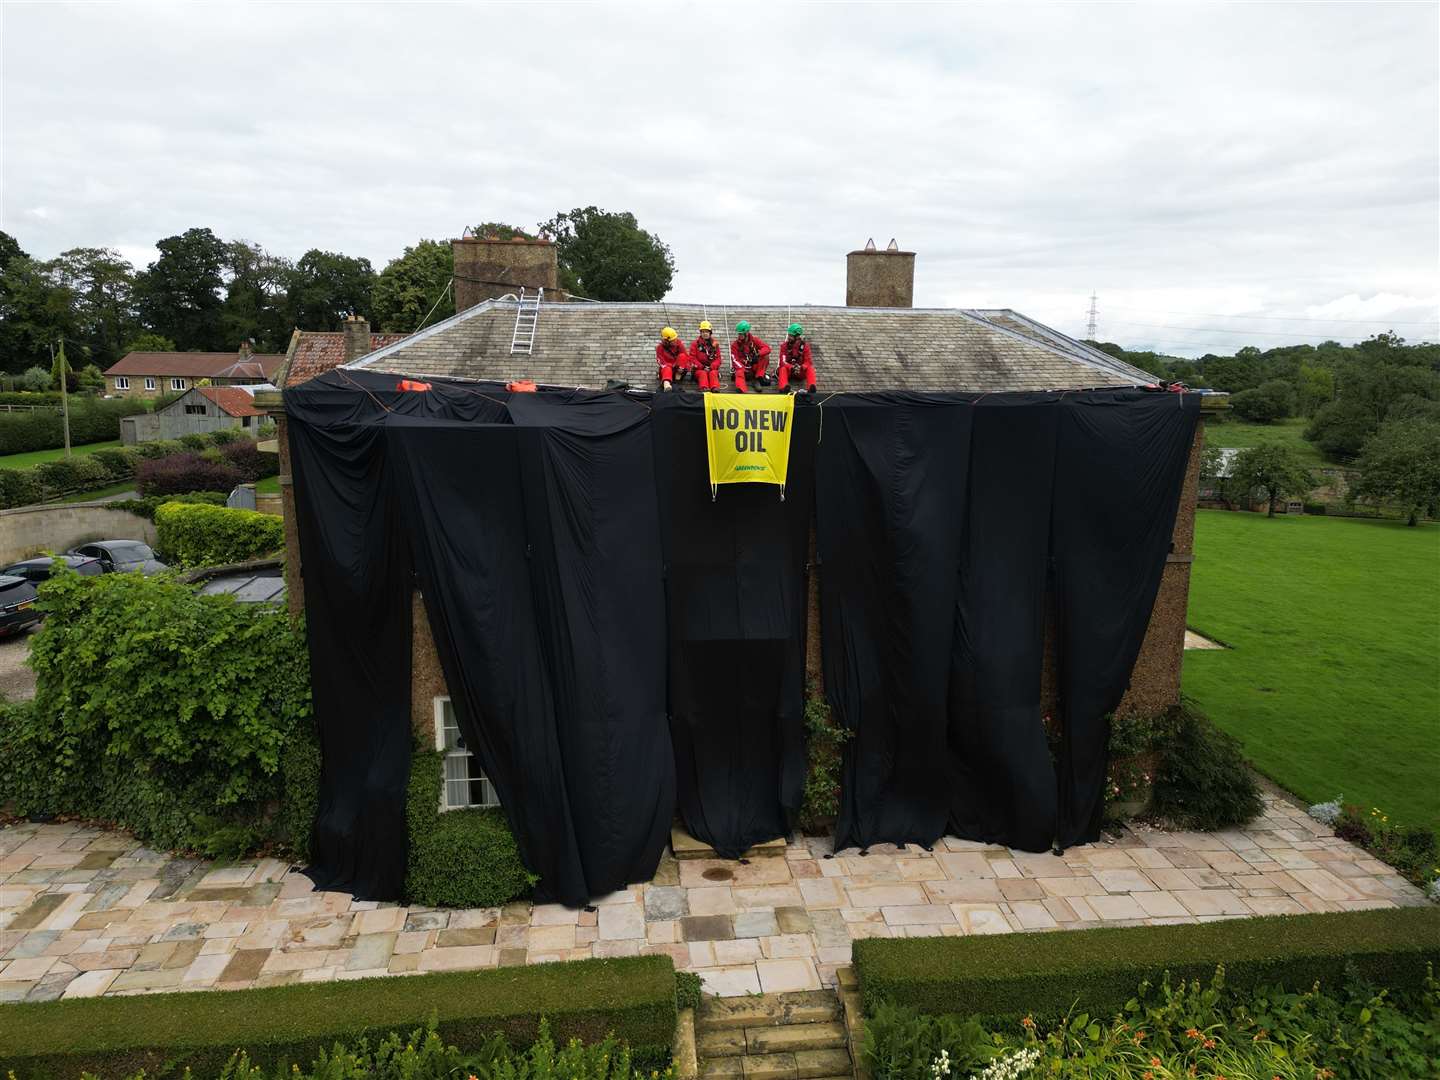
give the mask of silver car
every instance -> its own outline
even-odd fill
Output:
[[[153,550],[145,543],[133,540],[98,540],[73,548],[71,554],[98,559],[104,572],[130,572],[137,571],[147,576],[170,569],[167,565],[157,560]]]

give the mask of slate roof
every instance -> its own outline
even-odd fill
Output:
[[[242,361],[238,352],[152,352],[136,351],[127,354],[105,371],[104,375],[210,378],[249,378],[268,381],[276,374],[285,358],[283,354],[254,354]]]
[[[255,416],[262,416],[266,414],[255,407],[253,394],[247,387],[231,386],[208,386],[195,388],[197,392],[214,402],[226,413],[232,417]]]
[[[513,300],[489,300],[345,366],[408,375],[505,381],[526,378],[543,385],[600,388],[613,378],[641,388],[655,386],[654,346],[663,325],[675,326],[687,343],[694,338],[699,320],[709,318],[728,343],[724,329],[748,318],[755,333],[777,350],[790,321],[803,322],[813,350],[821,391],[918,390],[1046,390],[1151,384],[1154,377],[1014,312],[1006,310],[910,309],[759,305],[750,307],[669,303],[546,303],[541,307],[532,354],[510,354],[517,306]],[[727,345],[722,371],[729,372]]]
[[[297,330],[293,336],[281,385],[286,387],[305,382],[340,365],[344,359],[344,332],[313,332]],[[369,348],[373,351],[403,340],[407,335],[395,333],[383,333],[371,332]]]

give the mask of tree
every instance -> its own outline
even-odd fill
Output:
[[[1302,364],[1298,378],[1298,392],[1299,410],[1304,416],[1313,417],[1320,408],[1334,399],[1335,389],[1334,373],[1331,368]]]
[[[1283,379],[1268,380],[1256,388],[1239,392],[1231,397],[1231,405],[1237,415],[1243,419],[1258,423],[1270,423],[1288,416],[1293,411],[1294,391],[1290,384]]]
[[[22,254],[13,256],[0,273],[0,363],[6,371],[15,372],[37,365],[49,366],[51,362],[50,347],[58,341],[74,335],[73,297],[68,289],[53,282],[41,264]]]
[[[1240,491],[1247,492],[1262,491],[1268,503],[1268,517],[1274,517],[1276,504],[1280,499],[1306,494],[1314,485],[1314,479],[1298,462],[1290,448],[1277,444],[1267,443],[1242,450],[1235,458],[1232,475]]]
[[[1386,422],[1366,443],[1358,463],[1360,478],[1353,490],[1355,498],[1374,503],[1388,502],[1399,506],[1407,516],[1407,524],[1414,527],[1422,514],[1435,515],[1440,503],[1440,422],[1422,417]]]
[[[69,290],[71,295],[75,338],[94,363],[107,367],[122,356],[122,343],[139,328],[134,305],[135,274],[132,265],[115,251],[103,248],[72,248],[44,266],[53,283]]]
[[[49,391],[52,387],[52,373],[50,369],[38,365],[26,369],[21,375],[19,381],[24,390],[38,392]]]
[[[407,247],[401,256],[387,264],[376,280],[372,295],[373,318],[382,330],[389,332],[411,333],[420,328],[422,320],[436,321],[454,314],[453,290],[448,292],[453,279],[453,252],[449,243],[422,239],[414,247]]]
[[[177,350],[174,341],[159,334],[151,332],[142,332],[131,339],[122,351],[122,355],[131,352],[172,352]]]
[[[655,236],[640,228],[633,214],[607,212],[591,206],[562,213],[540,226],[540,233],[556,242],[562,287],[571,292],[595,300],[628,301],[654,301],[662,299],[670,288],[675,267],[670,249]]]
[[[475,238],[508,240],[518,237],[529,239],[534,239],[533,234],[519,227],[497,222],[488,222],[470,227],[469,231]]]
[[[257,244],[236,240],[226,245],[226,267],[228,277],[220,321],[223,340],[231,345],[253,340],[259,352],[280,352],[289,336],[289,322],[286,309],[287,297],[294,267],[287,259],[267,252]]]
[[[376,275],[369,260],[311,248],[298,261],[291,276],[287,308],[291,325],[303,330],[330,331],[338,329],[343,319],[350,313],[371,314],[372,292],[376,282]]]
[[[79,387],[83,389],[100,391],[104,389],[105,383],[103,372],[97,364],[87,364],[78,371],[76,375]]]
[[[136,284],[138,307],[147,328],[173,340],[180,349],[222,351],[236,347],[237,342],[227,342],[221,324],[222,294],[225,284],[224,272],[230,255],[227,245],[208,228],[192,228],[182,234],[157,241],[160,257],[138,276]]]
[[[4,231],[0,231],[0,272],[8,264],[11,258],[18,257],[29,258],[28,254],[22,250],[18,242],[14,237]]]

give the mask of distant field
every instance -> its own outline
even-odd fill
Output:
[[[1192,627],[1231,646],[1227,650],[1186,652],[1182,687],[1216,723],[1239,738],[1259,770],[1310,802],[1322,801],[1343,793],[1347,801],[1383,808],[1394,820],[1440,828],[1440,540],[1440,524],[1410,528],[1392,521],[1201,511],[1197,515],[1194,565],[1188,621]]]
[[[37,451],[0,456],[0,468],[23,468],[50,461],[62,459],[66,454],[63,448]],[[88,454],[98,450],[121,447],[120,440],[109,440],[72,447],[72,455]]]
[[[1221,422],[1206,422],[1206,444],[1224,448],[1250,448],[1267,442],[1286,445],[1294,451],[1304,466],[1314,468],[1328,464],[1315,446],[1302,437],[1308,422],[1305,418],[1291,418],[1271,424],[1255,424],[1231,417]]]

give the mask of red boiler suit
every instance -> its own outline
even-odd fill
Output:
[[[796,378],[803,377],[807,390],[813,390],[816,385],[816,377],[811,348],[808,342],[802,337],[796,346],[788,339],[781,345],[778,375],[778,386],[782,391],[788,388],[793,372]]]
[[[768,368],[768,358],[771,351],[771,347],[752,333],[744,339],[738,337],[731,342],[730,348],[732,363],[732,374],[736,389],[740,392],[747,392],[746,379],[759,379],[764,377]]]
[[[659,369],[659,376],[662,382],[671,381],[691,368],[691,359],[687,353],[683,344],[677,338],[670,341],[662,341],[657,344],[655,352]]]
[[[719,391],[718,373],[720,366],[719,342],[712,334],[708,341],[702,337],[698,337],[691,343],[690,358],[698,379],[698,388],[702,391]]]

